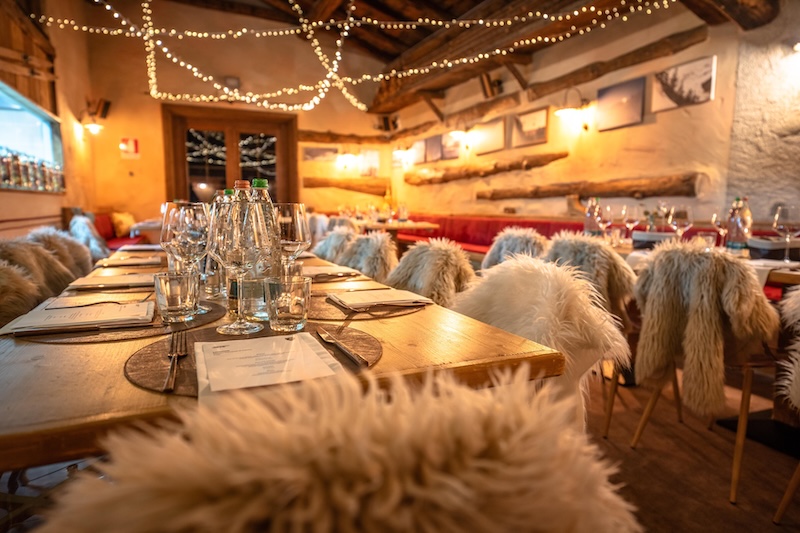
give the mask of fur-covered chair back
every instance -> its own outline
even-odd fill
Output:
[[[82,472],[59,492],[40,529],[41,533],[138,532],[229,531],[407,533],[415,532],[484,533],[526,531],[631,533],[641,531],[630,505],[618,495],[619,485],[608,478],[616,472],[588,437],[570,427],[571,401],[556,400],[545,390],[535,394],[526,369],[496,379],[497,387],[475,390],[460,384],[442,372],[416,388],[395,377],[388,395],[366,373],[367,385],[350,374],[273,388],[267,396],[237,391],[208,406],[179,411],[180,427],[121,432],[105,439],[108,460],[95,466],[102,474]]]
[[[561,266],[525,255],[517,255],[483,272],[484,276],[477,279],[469,289],[457,295],[452,310],[558,350],[566,357],[566,370],[564,374],[550,380],[556,383],[563,394],[578,397],[576,422],[582,427],[586,418],[583,399],[585,388],[584,378],[593,365],[603,358],[611,360],[623,367],[630,365],[630,349],[618,326],[618,320],[605,310],[594,286],[572,267]]]
[[[356,236],[356,232],[347,227],[338,227],[326,235],[312,250],[315,255],[322,259],[336,263],[339,256],[347,246]]]
[[[635,297],[642,316],[642,322],[635,369],[637,383],[649,382],[660,388],[672,375],[672,368],[682,362],[683,374],[683,404],[703,417],[721,414],[725,406],[724,383],[726,351],[729,356],[734,355],[734,347],[755,345],[760,348],[762,342],[776,334],[779,324],[778,314],[767,300],[752,268],[740,260],[721,251],[705,251],[705,245],[697,241],[684,242],[672,240],[657,244],[650,259],[641,270],[635,288]]]
[[[355,237],[347,246],[337,258],[335,262],[341,265],[353,268],[381,283],[385,282],[391,271],[398,265],[397,248],[389,233],[376,231],[372,231]]]
[[[359,228],[355,223],[350,217],[342,216],[330,216],[328,222],[328,231],[332,231],[336,228],[341,227],[346,227],[357,233],[359,232]]]
[[[387,285],[399,289],[404,289],[430,298],[436,303],[444,307],[450,307],[456,294],[465,290],[469,283],[473,281],[475,274],[465,251],[453,241],[443,238],[434,238],[427,241],[418,242],[404,253],[397,266],[390,274],[386,281]]]
[[[33,309],[39,301],[39,290],[23,268],[12,264],[0,258],[0,326],[3,326],[13,319]]]
[[[111,254],[106,242],[99,233],[91,220],[87,217],[83,215],[72,216],[69,225],[69,232],[78,242],[88,247],[93,261],[96,261],[107,257]]]
[[[533,228],[526,228],[515,226],[508,226],[499,232],[493,239],[492,245],[484,257],[481,264],[481,269],[487,269],[504,261],[514,254],[526,254],[534,257],[538,257],[544,254],[548,248],[549,242],[547,238],[539,233]]]
[[[308,215],[308,222],[312,240],[311,248],[312,248],[325,237],[328,231],[328,225],[329,219],[327,215],[320,213],[312,213]]]
[[[607,243],[601,238],[568,231],[562,231],[555,235],[551,241],[550,247],[543,259],[559,264],[573,266],[585,274],[588,280],[592,282],[600,294],[605,308],[621,320],[623,331],[628,332],[632,329],[631,321],[627,311],[627,304],[633,299],[633,288],[636,281],[636,274],[620,255]]]
[[[45,248],[49,250],[77,277],[83,277],[90,273],[93,267],[92,257],[88,247],[82,244],[72,237],[66,232],[58,230],[52,227],[42,227],[32,230],[27,236],[28,240],[42,244]]]
[[[800,410],[800,286],[795,286],[787,291],[779,305],[782,321],[787,331],[793,338],[787,348],[789,356],[787,360],[779,362],[785,371],[776,382],[776,390],[782,396],[786,397],[795,409]]]
[[[38,301],[60,294],[77,277],[64,266],[53,253],[40,244],[21,238],[9,240],[0,241],[0,258],[23,269],[38,288]]]

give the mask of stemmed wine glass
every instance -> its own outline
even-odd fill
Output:
[[[790,263],[790,250],[791,238],[797,234],[800,230],[800,213],[798,213],[798,208],[792,205],[778,207],[774,216],[773,227],[777,233],[785,239],[786,246],[785,251],[784,261]]]
[[[606,233],[607,228],[612,224],[613,220],[613,211],[610,205],[604,206],[599,206],[596,217],[597,223],[600,228],[602,236],[604,240],[608,240]]]
[[[686,205],[676,205],[669,210],[668,222],[678,236],[678,240],[681,240],[684,234],[693,224],[692,211],[690,206]]]
[[[274,243],[262,211],[257,203],[240,199],[218,206],[211,227],[210,243],[207,251],[212,257],[225,267],[226,271],[237,278],[238,304],[237,318],[235,322],[217,327],[216,332],[226,335],[240,335],[254,333],[263,329],[263,324],[246,321],[244,314],[244,297],[243,290],[245,276],[257,265],[269,257]]]
[[[200,273],[200,261],[206,256],[208,239],[209,216],[208,209],[205,203],[197,202],[188,202],[186,203],[172,203],[165,212],[161,235],[162,246],[170,250],[175,260],[174,265],[178,271],[184,268],[199,277]],[[211,310],[206,306],[198,304],[196,311],[199,315],[206,313]]]
[[[162,216],[162,221],[160,237],[160,245],[167,255],[169,272],[181,272],[184,268],[176,254],[175,245],[173,241],[174,233],[174,228],[171,224],[181,206],[189,202],[176,200],[172,202],[166,202],[161,206]]]
[[[631,237],[633,229],[641,222],[641,215],[639,207],[635,205],[631,206],[624,205],[621,211],[623,223],[627,230],[626,239]]]
[[[720,240],[721,246],[725,246],[726,242],[726,238],[728,231],[728,222],[725,216],[724,211],[720,212],[714,212],[711,217],[711,223],[717,232],[720,236]]]
[[[275,203],[274,206],[280,234],[283,274],[289,275],[297,257],[311,246],[311,235],[305,211],[305,205],[301,203]]]

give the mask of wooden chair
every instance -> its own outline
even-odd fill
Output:
[[[444,307],[450,307],[457,293],[464,291],[475,276],[466,252],[453,241],[443,238],[433,238],[428,241],[419,242],[407,250],[400,259],[399,263],[386,280],[386,284],[397,289],[404,289],[430,298],[436,303]]]
[[[524,254],[536,257],[543,255],[547,250],[549,243],[548,238],[540,234],[534,229],[515,226],[508,226],[494,236],[491,246],[481,262],[481,269],[487,269],[504,261],[514,254]]]
[[[643,317],[635,369],[637,383],[651,386],[653,391],[631,442],[631,447],[636,448],[663,388],[670,380],[677,391],[676,366],[683,368],[683,394],[677,397],[680,403],[703,418],[711,420],[725,408],[724,379],[724,366],[740,368],[743,373],[743,387],[732,469],[730,501],[735,504],[740,475],[754,368],[774,364],[774,356],[764,343],[776,336],[779,324],[778,315],[766,298],[752,269],[738,259],[720,251],[707,252],[701,242],[667,241],[656,246],[651,259],[640,272],[635,289],[636,300]]]
[[[339,256],[347,246],[356,236],[356,232],[348,227],[338,227],[329,233],[321,240],[317,244],[312,251],[317,256],[322,259],[336,263]]]
[[[78,277],[60,262],[56,256],[42,245],[22,238],[0,241],[0,258],[23,269],[28,276],[34,283],[38,289],[38,302],[59,294],[73,281]]]
[[[353,268],[381,283],[385,282],[391,272],[398,264],[396,244],[389,233],[376,231],[372,231],[362,235],[357,235],[344,249],[337,257],[335,262],[341,265]]]
[[[93,265],[91,254],[88,248],[75,239],[67,232],[58,230],[51,227],[42,227],[32,230],[26,237],[28,240],[39,243],[54,254],[76,277],[86,276],[92,271]]]

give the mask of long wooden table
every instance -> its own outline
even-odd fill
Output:
[[[149,391],[131,384],[124,376],[124,363],[134,352],[165,337],[159,337],[94,344],[48,344],[33,342],[30,338],[5,336],[0,338],[0,472],[83,457],[104,452],[98,442],[105,433],[133,423],[151,422],[171,417],[175,409],[196,405],[196,399]],[[419,380],[430,371],[449,370],[471,386],[484,386],[494,370],[529,364],[532,378],[544,378],[564,373],[564,357],[557,351],[477,321],[436,305],[431,305],[418,312],[390,318],[352,321],[346,325],[371,334],[381,342],[384,355],[372,370],[381,380],[395,374]],[[377,282],[364,279],[313,285],[314,292],[331,288],[355,288],[372,286]],[[306,259],[307,264],[323,264],[319,259]]]

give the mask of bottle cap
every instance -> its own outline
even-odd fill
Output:
[[[268,180],[263,178],[255,178],[252,182],[252,187],[255,188],[267,188],[269,187],[268,182]]]
[[[237,189],[247,189],[251,187],[250,182],[247,180],[236,180],[234,183],[234,188]]]
[[[227,195],[233,195],[234,193],[234,189],[224,189],[224,194]]]

